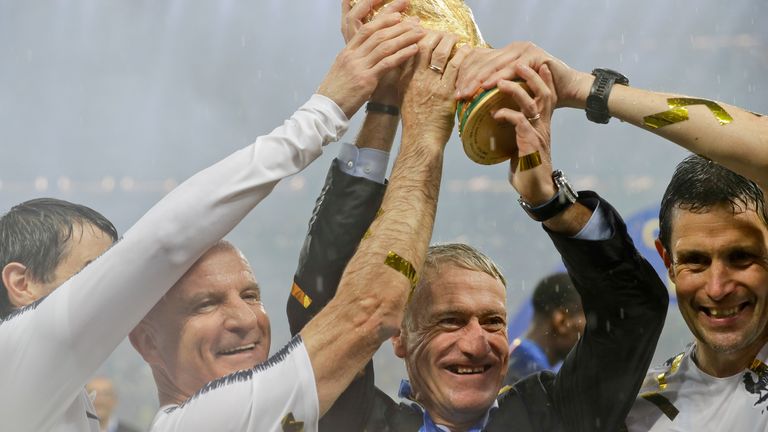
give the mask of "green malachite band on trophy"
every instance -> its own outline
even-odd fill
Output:
[[[467,120],[471,112],[493,93],[493,92],[497,90],[495,87],[494,89],[486,90],[481,93],[470,101],[468,105],[464,111],[462,116],[461,106],[465,106],[466,102],[462,101],[457,110],[457,116],[461,116],[458,120],[460,121],[459,126],[459,134],[461,135]]]
[[[497,88],[480,91],[470,100],[461,101],[457,106],[457,120],[459,124],[459,132],[466,155],[473,161],[480,164],[489,165],[500,163],[510,159],[516,152],[516,136],[514,126],[506,121],[498,121],[493,118],[493,113],[501,108],[519,109],[512,97],[502,92]],[[524,82],[514,81],[529,93],[530,92]]]

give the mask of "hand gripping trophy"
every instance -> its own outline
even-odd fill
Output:
[[[457,121],[459,125],[459,132],[465,152],[470,159],[480,164],[490,165],[504,162],[516,153],[516,141],[514,127],[506,122],[500,123],[493,119],[491,113],[503,107],[518,109],[517,105],[512,100],[497,89],[479,90],[472,99],[459,102],[457,109]],[[457,45],[467,44],[473,47],[489,47],[482,37],[469,7],[461,0],[411,0],[405,15],[418,17],[422,26],[432,30],[455,33],[459,38]],[[377,11],[391,1],[386,0],[378,6]],[[352,7],[360,0],[350,0]],[[375,10],[368,18],[375,16]],[[518,83],[524,87],[524,83]]]

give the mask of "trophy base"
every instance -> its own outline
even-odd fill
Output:
[[[471,100],[460,102],[457,107],[457,119],[459,123],[459,133],[466,155],[473,161],[479,164],[490,165],[501,163],[511,158],[517,151],[515,129],[513,125],[507,122],[499,122],[494,119],[491,113],[502,108],[508,108],[519,110],[518,105],[508,96],[496,88],[481,92]],[[518,82],[527,92],[528,90],[524,83]]]

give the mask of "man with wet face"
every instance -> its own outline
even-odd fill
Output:
[[[612,116],[655,133],[695,153],[679,164],[663,196],[660,214],[660,232],[656,246],[675,285],[679,310],[696,340],[684,352],[668,360],[664,365],[650,370],[624,427],[632,431],[690,431],[711,430],[764,431],[768,429],[768,365],[768,231],[766,225],[764,192],[768,186],[768,117],[720,102],[629,87],[626,78],[614,71],[596,68],[591,74],[575,70],[530,42],[513,42],[503,49],[476,51],[470,55],[458,79],[458,98],[470,95],[480,86],[488,88],[514,78],[531,68],[538,70],[545,66],[553,72],[559,107],[586,109],[590,120],[606,123]]]
[[[425,264],[424,277],[407,306],[400,336],[393,340],[395,354],[405,360],[410,382],[402,385],[401,394],[420,402],[432,419],[449,419],[460,427],[470,427],[477,422],[477,414],[486,412],[498,395],[500,384],[507,370],[509,353],[506,312],[506,288],[504,278],[493,261],[469,245],[456,243],[431,246]]]
[[[246,257],[233,245],[223,239],[206,252],[164,296],[130,335],[131,342],[150,365],[157,387],[160,406],[166,406],[181,403],[209,382],[239,370],[249,369],[265,360],[269,355],[271,336],[269,319],[261,301],[260,289]]]
[[[670,359],[664,364],[650,370],[639,396],[627,419],[628,431],[671,431],[683,426],[688,430],[715,430],[762,431],[768,428],[764,412],[768,405],[768,306],[768,229],[766,225],[764,194],[756,184],[708,159],[693,154],[679,164],[664,195],[660,212],[660,230],[657,247],[675,285],[679,309],[695,340],[684,352]]]
[[[489,259],[467,245],[432,246],[427,254],[423,272],[409,302],[399,335],[393,338],[395,353],[405,359],[410,381],[402,383],[400,395],[409,401],[398,405],[375,387],[371,362],[320,422],[321,431],[450,431],[507,430],[513,426],[520,431],[615,431],[622,423],[639,388],[661,330],[667,307],[666,289],[650,265],[636,251],[617,212],[594,193],[583,192],[577,200],[555,210],[541,221],[564,259],[584,300],[584,307],[590,319],[584,336],[557,375],[545,371],[520,382],[497,399],[507,367],[509,349],[507,340],[504,278]],[[365,245],[367,228],[375,213],[376,191],[332,169],[314,211],[287,307],[292,331],[297,333],[314,314],[319,313],[333,294],[342,268],[361,240]],[[537,110],[523,114],[504,111],[497,112],[498,120],[515,123],[519,152],[511,163],[512,184],[532,207],[560,202],[565,189],[554,182],[549,153],[549,121],[554,102],[551,82],[533,73],[524,78],[535,97],[505,89],[522,106]],[[450,35],[429,34],[423,42],[433,47],[428,70],[439,75],[453,46]],[[534,153],[541,155],[541,164],[521,170],[518,160]],[[388,290],[387,285],[378,281],[377,289]]]

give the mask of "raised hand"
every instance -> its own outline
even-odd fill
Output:
[[[489,89],[494,87],[502,80],[510,80],[524,78],[518,74],[518,67],[522,65],[539,72],[542,65],[547,65],[553,78],[554,90],[558,96],[557,107],[576,106],[579,98],[579,93],[583,91],[585,80],[591,83],[593,76],[573,69],[541,48],[530,42],[514,42],[501,49],[478,48],[471,52],[460,71],[457,82],[457,99],[464,99],[472,97],[478,89]]]
[[[419,43],[419,53],[407,66],[401,85],[404,89],[404,97],[402,113],[404,134],[412,131],[416,133],[433,137],[444,146],[453,131],[456,103],[454,98],[455,90],[455,82],[459,67],[470,50],[466,47],[460,48],[451,59],[450,55],[457,40],[455,35],[447,33],[431,32]]]
[[[500,91],[510,96],[520,107],[520,111],[504,108],[494,112],[494,118],[499,121],[507,121],[515,126],[518,153],[511,158],[509,178],[510,182],[524,200],[534,205],[545,202],[554,196],[556,190],[551,177],[552,170],[551,153],[551,118],[557,99],[552,75],[547,65],[541,65],[538,73],[529,67],[518,65],[515,69],[515,75],[524,80],[534,96],[530,95],[519,85],[503,79],[497,83]]]
[[[383,76],[417,54],[418,50],[417,42],[427,33],[418,25],[417,19],[403,19],[398,12],[379,13],[375,20],[361,26],[351,38],[344,49],[339,53],[324,80],[316,92],[332,99],[350,119],[365,101],[369,98]]]

